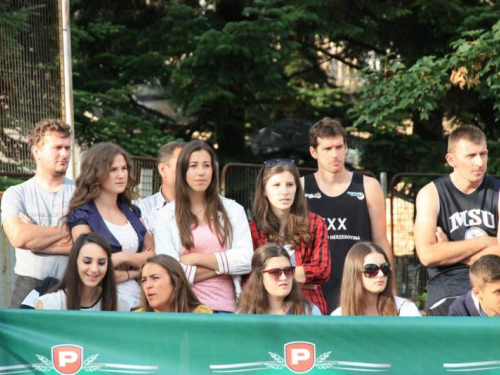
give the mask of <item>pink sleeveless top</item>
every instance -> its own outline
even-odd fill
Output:
[[[192,289],[202,304],[206,305],[215,310],[228,311],[232,312],[236,311],[236,306],[235,291],[233,281],[231,275],[222,275],[200,282],[193,284]],[[202,253],[207,254],[220,253],[225,251],[225,247],[220,246],[218,238],[210,229],[209,225],[203,225],[196,228],[192,231],[194,243],[194,247],[190,250],[183,249],[183,254],[196,253]]]

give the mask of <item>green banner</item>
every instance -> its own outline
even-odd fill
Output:
[[[500,320],[484,318],[399,318],[231,315],[45,311],[0,310],[0,375],[29,373],[44,374],[197,374],[280,374],[289,373],[334,374],[378,373],[393,374],[445,374],[469,372],[484,374],[500,372]]]

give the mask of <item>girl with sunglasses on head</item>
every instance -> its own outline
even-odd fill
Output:
[[[349,250],[345,262],[341,288],[340,307],[333,311],[332,316],[421,316],[415,304],[405,299],[393,295],[391,266],[385,253],[377,244],[370,242],[358,242]]]
[[[301,183],[298,169],[295,165],[293,160],[285,159],[278,159],[265,162],[257,177],[253,210],[253,219],[250,223],[254,250],[268,242],[274,242],[286,249],[295,268],[295,279],[301,287],[307,299],[314,304],[318,306],[323,314],[327,314],[327,307],[321,287],[329,278],[331,264],[327,236],[327,229],[323,219],[319,216],[307,211],[306,201]]]
[[[220,196],[218,192],[218,172],[216,155],[210,146],[200,141],[191,141],[185,145],[179,156],[176,169],[175,200],[159,210],[155,218],[154,236],[157,252],[169,255],[180,262],[195,294],[201,302],[217,312],[234,312],[236,308],[236,300],[241,291],[241,276],[250,272],[252,245],[250,232],[246,215],[243,207],[233,201]]]
[[[130,311],[133,300],[117,294],[116,284],[111,257],[111,250],[109,245],[103,237],[94,233],[88,233],[80,236],[73,246],[69,255],[67,268],[62,280],[53,288],[51,292],[40,297],[36,305],[36,309],[57,310],[109,311]]]
[[[140,289],[136,280],[146,259],[154,255],[154,241],[142,222],[140,210],[131,203],[136,182],[133,175],[133,165],[130,156],[120,147],[111,143],[100,143],[91,147],[83,156],[80,174],[76,181],[76,189],[69,205],[69,211],[66,220],[74,242],[82,234],[92,232],[99,233],[109,242],[112,252],[112,259],[115,270],[118,293],[134,298],[134,308],[140,307]]]
[[[161,254],[148,259],[141,269],[142,308],[137,311],[148,312],[212,313],[212,309],[200,303],[200,302],[192,290],[188,282],[181,266],[177,260],[164,254]]]
[[[295,271],[295,267],[292,266],[289,254],[285,249],[274,243],[267,243],[257,249],[252,258],[252,271],[247,282],[244,287],[242,295],[240,300],[238,313],[245,314],[302,315],[322,315],[317,306],[307,301],[294,277]]]

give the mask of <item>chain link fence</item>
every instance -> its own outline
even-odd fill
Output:
[[[155,158],[134,156],[132,157],[134,164],[134,171],[135,177],[137,181],[136,193],[142,198],[156,193],[159,191],[161,184],[161,177],[158,171]]]
[[[64,118],[64,87],[62,65],[62,37],[60,1],[48,0],[13,0],[0,16],[4,21],[0,20],[0,171],[7,172],[11,175],[19,174],[24,175],[34,171],[34,164],[31,158],[27,137],[37,122],[44,118]],[[12,21],[13,13],[17,18]]]

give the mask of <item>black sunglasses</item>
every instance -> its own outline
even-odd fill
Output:
[[[265,161],[264,162],[264,166],[267,168],[271,168],[279,164],[290,165],[295,165],[295,161],[292,159],[273,159]]]
[[[379,266],[375,264],[365,264],[363,272],[366,278],[375,278],[381,270],[384,276],[388,276],[391,272],[391,267],[389,263],[385,262]]]

